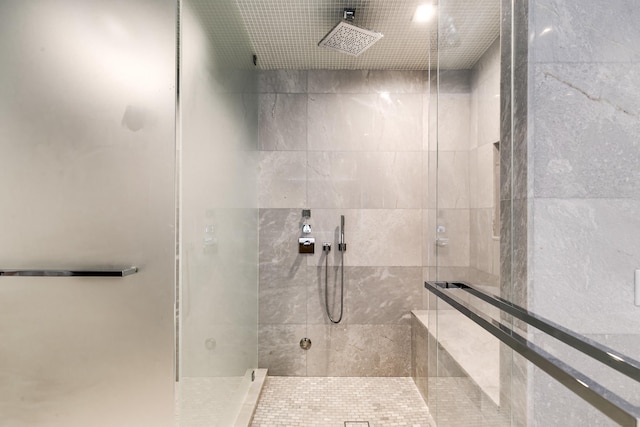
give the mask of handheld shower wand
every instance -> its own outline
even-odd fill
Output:
[[[338,250],[342,252],[346,252],[346,245],[344,235],[345,219],[344,215],[341,215],[341,220],[340,237],[340,241],[338,246]]]
[[[344,253],[346,250],[346,245],[344,235],[345,219],[344,215],[341,215],[340,235],[339,238],[338,249],[341,254],[341,277],[340,308],[340,313],[337,319],[333,318],[329,307],[328,284],[328,254],[330,250],[330,244],[326,242],[323,246],[323,251],[326,252],[325,257],[325,306],[328,318],[332,323],[337,324],[342,320],[344,307]]]

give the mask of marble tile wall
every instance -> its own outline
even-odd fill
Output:
[[[640,32],[635,24],[640,16],[640,10],[634,2],[620,0],[604,5],[596,1],[586,2],[551,0],[531,1],[530,18],[529,68],[530,92],[528,120],[531,131],[529,154],[533,158],[529,176],[533,183],[529,191],[533,231],[529,249],[535,269],[530,274],[530,304],[536,312],[581,333],[631,333],[640,330],[640,308],[633,305],[633,271],[639,267],[640,249],[637,239],[628,237],[640,235],[640,225],[637,214],[640,204],[640,120],[640,108],[637,101],[640,94]],[[626,352],[623,344],[619,351]]]
[[[423,182],[428,164],[424,155],[425,89],[425,72],[341,71],[314,70],[304,71],[277,71],[264,71],[260,77],[259,114],[260,158],[259,177],[259,366],[269,369],[270,375],[321,376],[410,376],[411,359],[410,312],[422,305],[424,201],[428,190]],[[297,240],[301,233],[303,207],[311,209],[312,236],[316,238],[315,255],[299,254]],[[331,324],[325,312],[325,281],[328,272],[329,305],[334,318],[339,315],[340,265],[344,264],[344,316],[340,325]],[[345,235],[348,246],[343,258],[337,248],[340,214],[345,216]],[[303,336],[312,339],[312,346],[307,352],[298,346]],[[332,243],[332,251],[326,256],[321,249],[323,241]]]
[[[529,284],[528,279],[529,258],[528,254],[529,228],[529,207],[527,197],[529,185],[528,174],[529,169],[527,104],[528,90],[529,1],[515,2],[502,0],[501,40],[500,125],[501,148],[500,160],[500,294],[505,298],[524,307],[528,307]],[[510,412],[513,426],[527,426],[530,422],[530,365],[525,358],[503,345],[500,350],[501,400],[506,411]],[[526,332],[526,326],[516,321],[517,325]],[[509,316],[502,314],[503,321],[510,322]]]
[[[608,337],[625,336],[608,344],[624,353],[633,354],[639,327],[639,308],[633,305],[633,270],[637,269],[640,250],[638,243],[627,237],[640,234],[640,222],[631,213],[639,210],[640,178],[637,166],[640,157],[638,116],[640,33],[636,25],[640,10],[634,2],[623,0],[605,4],[595,1],[530,0],[525,2],[503,2],[503,22],[515,21],[513,58],[504,59],[513,50],[503,50],[503,72],[510,72],[513,63],[513,81],[504,79],[503,93],[514,93],[514,99],[504,98],[502,104],[502,137],[511,142],[511,150],[502,152],[501,174],[510,178],[503,181],[502,196],[504,229],[502,295],[510,294],[513,301],[576,331],[601,341]],[[513,396],[528,396],[512,402],[518,424],[561,425],[565,416],[586,415],[591,425],[609,425],[588,413],[588,406],[523,362],[504,355],[515,375],[508,381]],[[619,394],[620,383],[615,382],[608,387]],[[509,3],[516,6],[513,16],[504,13],[511,10]]]
[[[471,91],[471,110],[469,160],[468,168],[469,174],[468,178],[470,191],[469,207],[470,211],[470,247],[469,260],[471,281],[480,285],[499,286],[500,243],[498,235],[494,235],[494,221],[500,221],[496,216],[500,212],[493,209],[499,201],[499,195],[494,194],[494,181],[501,179],[494,174],[494,163],[498,155],[493,144],[500,141],[500,41],[498,38],[481,58],[471,71],[470,81]]]
[[[429,128],[429,152],[427,207],[425,222],[429,231],[440,230],[425,240],[425,264],[429,266],[439,268],[427,270],[426,278],[434,280],[462,280],[468,276],[470,245],[470,212],[469,149],[471,137],[471,72],[467,70],[439,70],[439,76],[431,75],[431,92],[438,92],[437,103],[430,105]],[[436,239],[445,239],[446,245],[434,245]]]

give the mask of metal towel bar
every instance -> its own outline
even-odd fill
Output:
[[[0,276],[11,276],[34,277],[72,277],[76,276],[91,277],[123,277],[134,274],[138,272],[138,268],[134,266],[118,269],[90,270],[53,270],[39,269],[29,270],[7,269],[0,270]]]
[[[453,288],[460,288],[541,330],[592,357],[636,380],[638,362],[632,359],[621,357],[617,364],[608,363],[609,358],[601,359],[601,353],[610,350],[593,342],[583,341],[579,335],[552,323],[524,309],[492,295],[483,292],[464,282],[425,282],[425,288],[437,296],[524,357],[617,423],[623,426],[640,427],[640,409],[553,356],[541,348],[520,335],[510,328],[467,304],[447,290]],[[616,359],[620,353],[612,353]]]
[[[485,292],[465,282],[428,282],[442,288],[459,288],[517,318],[597,360],[635,380],[640,382],[640,362],[626,356],[615,350],[587,338],[513,303],[500,297]]]

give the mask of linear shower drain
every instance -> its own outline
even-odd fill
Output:
[[[368,421],[345,421],[344,424],[345,427],[370,427],[370,425]]]

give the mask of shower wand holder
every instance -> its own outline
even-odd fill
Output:
[[[314,253],[315,245],[315,238],[311,237],[300,237],[299,240],[299,253],[302,254],[312,254]]]

